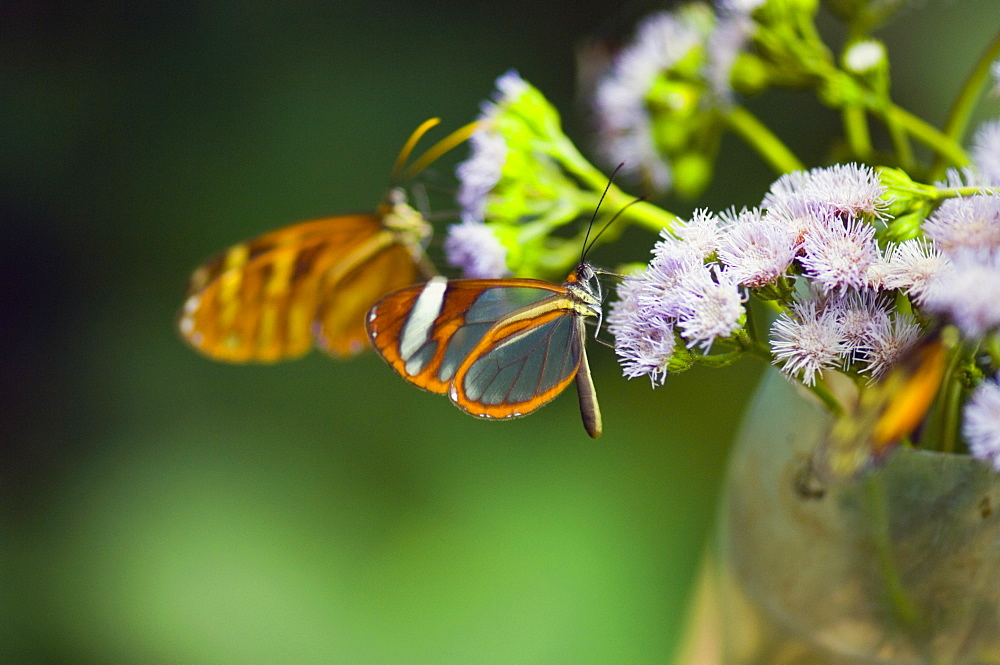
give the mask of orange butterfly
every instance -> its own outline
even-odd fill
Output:
[[[424,284],[411,286],[387,295],[373,306],[368,316],[368,332],[375,350],[406,380],[429,391],[446,395],[462,410],[477,417],[503,419],[527,415],[552,400],[575,379],[585,428],[594,439],[602,433],[602,420],[585,350],[585,318],[602,316],[601,306],[603,298],[595,270],[583,261],[561,286],[537,279],[447,279],[436,276]]]
[[[432,231],[422,216],[405,202],[403,191],[395,186],[373,214],[349,214],[302,222],[272,231],[225,250],[196,269],[189,280],[188,295],[178,319],[179,332],[192,347],[213,359],[231,362],[276,362],[307,354],[314,344],[332,356],[345,357],[366,349],[365,314],[374,302],[391,291],[437,274],[422,250]],[[467,124],[432,147],[408,167],[403,167],[419,138],[440,121],[431,118],[416,129],[401,150],[392,172],[392,183],[414,177],[437,158],[469,137],[478,123]]]

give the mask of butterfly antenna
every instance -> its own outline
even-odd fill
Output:
[[[425,133],[441,122],[439,118],[430,118],[422,123],[410,136],[400,151],[393,166],[391,173],[391,181],[394,185],[400,181],[400,174],[406,162],[416,145]]]
[[[599,239],[610,227],[627,209],[636,204],[646,200],[646,196],[640,196],[625,205],[614,214],[601,228],[593,238],[589,237],[590,231],[596,217],[597,210],[595,210],[594,217],[591,221],[585,240],[584,248],[581,257],[581,264],[585,261],[586,256]],[[617,172],[624,164],[624,162],[617,167],[612,175],[612,180]],[[611,184],[610,179],[604,194],[606,194]],[[598,204],[599,209],[600,203],[604,198],[603,194]],[[615,273],[605,273],[609,275]],[[589,239],[589,245],[587,241]]]
[[[407,180],[413,178],[444,154],[469,139],[474,132],[485,124],[481,121],[474,121],[456,130],[431,147],[402,172],[402,179]]]
[[[624,165],[624,161],[616,167],[611,175],[605,188],[596,206],[585,235],[580,263],[584,263],[592,243],[588,244],[590,238],[590,234],[601,206],[612,184],[615,177],[619,171]],[[600,233],[595,238],[599,237]]]

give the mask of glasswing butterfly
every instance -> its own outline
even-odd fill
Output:
[[[453,403],[465,412],[483,418],[509,418],[527,415],[553,399],[575,379],[585,428],[592,438],[602,433],[602,420],[584,347],[586,317],[601,317],[602,293],[593,267],[582,262],[562,285],[527,278],[446,280],[443,276],[391,293],[373,306],[368,316],[368,332],[375,350],[406,380],[433,393],[447,394]]]
[[[603,296],[596,270],[584,260],[590,247],[585,239],[580,263],[562,285],[526,278],[448,280],[438,276],[421,285],[410,286],[385,296],[370,309],[366,325],[374,348],[404,379],[430,392],[447,395],[457,407],[474,416],[491,419],[505,419],[527,415],[552,400],[575,379],[584,426],[590,437],[597,438],[602,434],[602,419],[585,349],[586,319],[596,317],[600,326]],[[617,219],[617,213],[600,232]]]
[[[386,293],[437,274],[422,250],[432,231],[423,216],[406,203],[403,191],[395,185],[374,213],[348,214],[295,223],[233,246],[205,262],[190,277],[186,300],[178,318],[178,329],[185,340],[198,351],[214,359],[229,362],[273,362],[300,357],[315,345],[334,357],[346,357],[368,348],[364,316],[371,305]],[[407,168],[405,164],[420,137],[440,121],[431,118],[416,129],[402,148],[392,171],[392,184],[414,177],[438,157],[467,139],[478,123],[467,124],[433,146]]]

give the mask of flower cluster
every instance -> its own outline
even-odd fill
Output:
[[[881,3],[877,12],[867,3],[831,1],[831,9],[849,25],[852,37],[837,55],[822,40],[814,25],[817,3],[812,0],[717,0],[715,8],[701,1],[646,17],[595,82],[593,100],[597,156],[646,191],[696,196],[709,184],[722,134],[731,131],[776,171],[776,179],[756,206],[715,212],[700,208],[684,219],[609,184],[605,204],[622,216],[617,228],[631,223],[658,233],[649,264],[627,271],[606,314],[625,377],[648,377],[654,385],[696,364],[723,366],[749,354],[768,360],[790,379],[815,391],[833,410],[848,410],[825,387],[829,372],[851,376],[861,391],[884,380],[930,337],[949,338],[946,382],[958,387],[942,408],[967,411],[961,430],[971,453],[1000,465],[1000,378],[987,380],[1000,366],[1000,119],[982,124],[966,149],[961,142],[963,126],[940,130],[896,105],[890,97],[888,50],[869,33],[901,4]],[[565,228],[589,217],[608,181],[562,133],[559,115],[541,93],[512,71],[497,80],[497,93],[484,104],[470,158],[459,166],[461,222],[451,228],[445,245],[450,262],[469,276],[552,276],[578,260],[582,232],[566,234]],[[843,117],[842,163],[809,169],[767,126],[740,104],[740,94],[764,92],[773,87],[806,90]],[[991,72],[1000,85],[1000,46],[993,44],[967,85],[985,87]],[[976,94],[962,94],[950,116],[965,119]],[[868,124],[882,123],[889,146],[876,145]],[[921,164],[912,142],[931,153],[930,163]]]
[[[522,276],[548,276],[565,269],[566,263],[580,252],[578,239],[559,239],[552,232],[591,214],[608,184],[605,174],[589,163],[562,132],[559,114],[539,91],[513,70],[497,78],[495,96],[483,103],[479,120],[481,129],[470,137],[471,155],[456,168],[460,184],[457,200],[461,208],[461,223],[450,227],[445,245],[448,261],[469,277],[498,277],[514,272]],[[658,229],[673,221],[673,215],[648,203],[631,206],[627,214],[631,221]],[[607,192],[607,204],[620,208],[634,199],[613,185]]]

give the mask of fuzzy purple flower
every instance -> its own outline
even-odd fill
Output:
[[[964,407],[962,433],[965,438],[972,456],[991,463],[996,470],[1000,472],[1000,385],[995,379],[985,381],[977,387]]]
[[[1000,196],[990,195],[973,196],[946,200],[939,207],[923,224],[923,232],[940,247],[947,255],[965,251],[982,252],[995,252],[1000,250]]]
[[[799,249],[798,234],[772,218],[763,218],[759,210],[744,210],[737,214],[722,215],[727,224],[726,232],[718,247],[718,258],[726,266],[728,271],[739,284],[753,288],[761,287],[774,281],[786,274]]]
[[[484,218],[487,194],[499,182],[507,155],[507,145],[502,135],[488,129],[484,129],[474,132],[469,140],[471,151],[470,157],[455,168],[460,184],[456,198],[462,210],[461,217],[464,222],[481,222]]]
[[[615,337],[616,347],[625,376],[631,378],[648,374],[654,386],[662,384],[667,375],[667,366],[675,351],[675,328],[682,317],[689,316],[693,336],[705,333],[712,327],[708,322],[696,323],[690,315],[700,276],[707,271],[697,247],[664,232],[661,240],[654,245],[652,261],[644,271],[626,277],[618,290],[619,300],[612,304],[608,317],[609,329]],[[706,289],[703,296],[718,310],[724,309],[721,296]],[[705,339],[698,337],[696,341],[704,343]]]
[[[781,371],[789,377],[801,376],[801,382],[810,387],[824,369],[832,369],[839,366],[846,349],[842,329],[835,310],[831,308],[821,309],[816,301],[810,300],[793,305],[792,312],[783,313],[771,327],[771,348],[775,364],[781,364]]]
[[[666,314],[658,306],[647,270],[641,273],[626,276],[617,291],[619,299],[611,304],[607,319],[609,330],[616,339],[615,347],[625,376],[630,379],[645,375],[649,377],[654,387],[662,385],[668,375],[668,364],[674,354],[675,340],[673,329],[674,319]]]
[[[670,241],[672,235],[685,244],[692,254],[704,259],[709,257],[716,252],[722,231],[719,217],[715,215],[706,209],[696,209],[689,221],[678,220],[672,234],[666,231],[661,231],[661,237],[666,241]]]
[[[831,311],[839,324],[842,341],[843,365],[846,369],[851,364],[862,360],[864,356],[863,351],[870,345],[872,332],[883,328],[890,323],[890,314],[885,299],[872,289],[864,289],[859,291],[851,291],[844,296],[831,298],[824,306]]]
[[[844,292],[849,288],[858,289],[868,284],[868,269],[880,255],[874,239],[875,230],[873,226],[858,220],[850,219],[843,223],[834,218],[827,223],[814,226],[806,236],[803,245],[803,255],[799,259],[807,275],[827,293],[834,291]]]
[[[445,245],[446,256],[451,265],[461,268],[465,277],[474,278],[497,278],[509,274],[506,264],[506,249],[498,240],[489,226],[481,222],[466,221],[449,227]]]
[[[716,3],[719,15],[719,19],[707,40],[708,63],[706,77],[712,90],[723,105],[727,105],[732,101],[733,91],[730,83],[733,66],[741,52],[745,49],[757,26],[750,16],[755,9],[763,4],[763,0],[748,0],[740,2],[724,0]]]
[[[762,204],[770,213],[785,217],[791,217],[816,209],[826,211],[842,219],[864,217],[871,219],[882,219],[887,203],[882,199],[885,189],[874,170],[869,167],[852,164],[839,164],[830,167],[794,172],[783,175],[772,185]]]
[[[971,158],[981,177],[984,184],[994,187],[1000,187],[1000,119],[982,123],[976,133],[971,151]]]
[[[967,250],[950,255],[951,265],[941,276],[931,282],[923,299],[928,311],[944,315],[957,325],[967,338],[978,338],[1000,327],[1000,252],[987,253]]]
[[[890,369],[900,362],[908,351],[916,344],[921,332],[921,327],[912,315],[897,312],[874,323],[868,330],[866,343],[858,350],[867,366],[861,371],[869,372],[873,380],[880,378]]]
[[[887,289],[900,289],[918,304],[922,304],[926,293],[931,283],[945,272],[948,268],[950,261],[944,253],[933,244],[920,239],[911,239],[890,247],[887,252],[880,276],[880,287]]]
[[[691,12],[655,12],[638,25],[635,38],[618,55],[609,73],[597,83],[594,101],[598,126],[598,153],[607,164],[625,163],[623,174],[643,181],[656,191],[665,191],[673,184],[670,167],[656,150],[647,98],[658,76],[672,67],[703,42],[705,34],[702,15]]]
[[[741,327],[741,320],[745,312],[739,286],[733,275],[716,264],[692,273],[686,284],[681,314],[678,318],[677,325],[681,335],[687,342],[689,347],[700,347],[703,352],[707,352],[716,338],[728,336]]]

